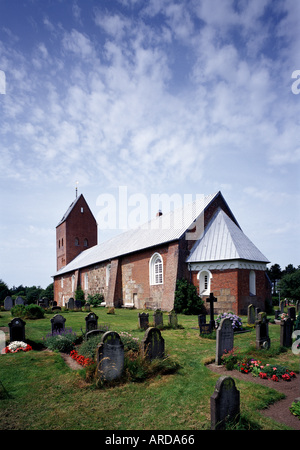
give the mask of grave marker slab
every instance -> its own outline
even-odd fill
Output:
[[[147,329],[149,325],[149,313],[139,313],[138,316],[139,328],[143,329]]]
[[[18,296],[15,301],[15,305],[24,305],[25,303],[24,299],[20,296]]]
[[[249,304],[251,305],[248,305],[248,322],[249,326],[251,324],[255,324],[255,309],[253,304]]]
[[[7,296],[4,301],[4,308],[6,311],[10,311],[12,309],[13,305],[13,300],[11,296]]]
[[[177,327],[178,326],[178,322],[177,315],[175,311],[171,311],[168,315],[168,324],[173,327]]]
[[[154,327],[149,327],[146,331],[143,339],[141,343],[142,352],[143,356],[147,358],[151,361],[157,358],[161,359],[164,358],[165,345],[164,340],[161,334],[160,330]]]
[[[75,302],[74,298],[69,298],[69,300],[67,306],[69,310],[74,310],[74,306]]]
[[[85,317],[86,325],[86,332],[97,329],[98,325],[98,317],[95,313],[91,312]]]
[[[153,315],[154,327],[156,327],[160,325],[163,325],[163,314],[161,310],[155,310]]]
[[[240,413],[240,394],[235,385],[233,378],[226,376],[218,378],[215,388],[214,392],[210,399],[211,411],[211,430],[223,429],[225,428],[226,422],[238,420]]]
[[[123,372],[124,364],[124,346],[122,342],[118,333],[112,331],[108,331],[103,335],[100,343],[97,348],[97,367],[98,377],[106,380],[111,381],[120,378]]]
[[[288,307],[288,317],[292,320],[296,320],[296,309],[293,305],[292,307]]]
[[[294,321],[289,317],[287,319],[281,320],[280,327],[280,345],[284,347],[291,347],[293,342],[292,338]]]
[[[270,342],[268,326],[268,321],[267,316],[265,312],[261,312],[258,316],[258,320],[256,322],[256,348],[258,349],[262,349],[262,348],[266,349],[270,348]]]
[[[221,321],[216,333],[216,358],[215,363],[220,366],[222,356],[226,350],[227,352],[233,350],[234,338],[234,334],[231,321],[229,318],[223,318]]]
[[[65,330],[65,326],[66,318],[59,314],[57,314],[50,319],[52,329],[51,330],[52,335],[56,333],[59,333]],[[55,308],[57,308],[56,306]]]
[[[10,342],[17,341],[25,341],[25,328],[26,322],[24,321],[20,318],[14,318],[9,324]]]

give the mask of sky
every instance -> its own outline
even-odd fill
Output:
[[[244,232],[272,264],[279,263],[282,269],[290,263],[297,267],[300,263],[299,253],[300,194],[299,183],[300,153],[299,125],[300,119],[300,2],[293,0],[42,0],[0,0],[0,278],[11,287],[21,285],[47,287],[56,271],[55,227],[75,197],[75,188],[84,195],[98,222],[99,243],[122,231],[124,226],[120,211],[130,211],[160,194],[179,199],[221,191]],[[104,199],[116,199],[118,217],[112,230],[102,223]]]

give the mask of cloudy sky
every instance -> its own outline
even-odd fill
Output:
[[[120,186],[125,187],[129,198],[152,198],[153,194],[209,194],[221,190],[244,232],[272,263],[299,265],[299,237],[300,95],[291,74],[300,69],[300,1],[290,0],[0,0],[0,212],[0,277],[10,286],[22,284],[47,286],[56,270],[55,227],[74,198],[76,183],[88,202],[96,218],[101,218],[103,194],[119,199]],[[99,222],[99,242],[122,230],[108,230]],[[132,201],[126,207],[132,209]]]

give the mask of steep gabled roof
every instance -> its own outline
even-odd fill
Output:
[[[187,259],[187,262],[200,262],[224,260],[240,259],[268,263],[267,259],[241,230],[227,215],[223,210],[219,208],[214,215],[205,230],[203,237],[199,239],[192,249],[191,253]]]
[[[205,196],[192,203],[160,216],[135,229],[131,229],[91,248],[84,251],[54,275],[55,276],[59,275],[120,256],[180,239],[187,230],[189,230],[195,221],[205,209],[220,193]],[[71,205],[66,214],[70,212],[70,208],[74,206]]]
[[[64,222],[68,217],[76,204],[80,198],[81,197],[83,197],[82,193],[81,195],[74,200],[69,207],[58,224],[56,228]]]

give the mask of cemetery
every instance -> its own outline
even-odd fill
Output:
[[[5,336],[5,345],[1,350],[0,398],[1,404],[0,429],[52,429],[195,430],[242,429],[275,430],[300,429],[299,410],[299,346],[296,339],[300,333],[300,313],[291,305],[284,305],[280,320],[278,314],[267,314],[249,305],[248,315],[239,317],[230,312],[216,315],[213,309],[218,300],[211,296],[207,315],[187,315],[158,311],[115,309],[115,314],[107,314],[107,308],[81,308],[69,302],[69,308],[58,309],[43,305],[43,318],[12,317],[9,298],[4,304],[9,308],[0,310],[0,333]],[[275,413],[282,404],[283,414]]]

